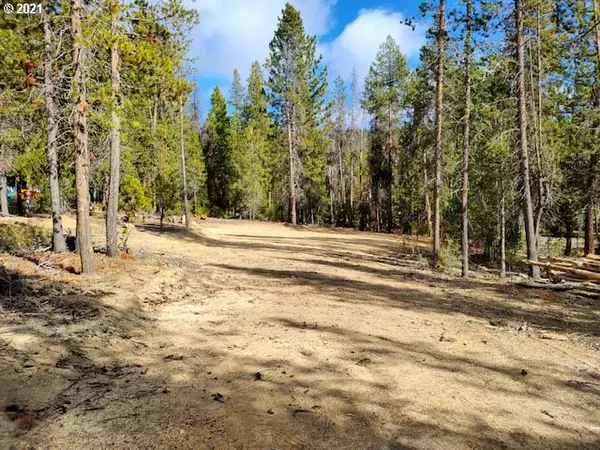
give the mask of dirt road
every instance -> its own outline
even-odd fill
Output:
[[[11,293],[3,292],[0,331],[0,404],[6,410],[0,419],[0,448],[103,449],[524,449],[600,449],[600,303],[570,295],[527,290],[481,277],[469,282],[420,269],[419,261],[406,255],[398,237],[352,232],[296,228],[273,224],[210,220],[197,223],[191,232],[178,227],[162,232],[152,225],[138,225],[128,241],[136,256],[131,260],[110,261],[98,255],[99,275],[89,280],[59,270],[52,264],[4,255],[0,259],[10,277]],[[93,231],[99,243],[103,240],[99,221]]]

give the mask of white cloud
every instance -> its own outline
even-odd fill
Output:
[[[321,50],[330,69],[330,73],[335,76],[340,75],[347,80],[355,67],[360,80],[363,80],[380,46],[390,34],[393,37],[406,57],[416,56],[425,41],[426,27],[422,25],[418,26],[414,30],[404,24],[404,17],[401,13],[379,8],[377,9],[362,9],[355,20],[347,25],[340,35],[331,42],[321,46]]]
[[[269,50],[268,46],[277,25],[277,21],[287,0],[198,0],[189,2],[187,6],[198,10],[200,17],[200,24],[193,32],[190,55],[198,60],[196,64],[201,75],[230,78],[234,68],[238,69],[244,78],[247,74],[251,63],[256,60],[263,63],[268,55]],[[291,3],[300,10],[303,17],[306,33],[321,35],[327,32],[331,23],[331,14],[335,0],[292,0]]]

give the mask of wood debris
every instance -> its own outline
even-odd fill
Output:
[[[576,295],[596,299],[600,299],[600,256],[593,255],[589,255],[583,258],[551,258],[547,261],[535,261],[527,260],[526,263],[532,266],[541,267],[544,280],[538,281],[529,281],[518,283],[520,285],[532,288],[540,288],[558,291],[569,291]]]

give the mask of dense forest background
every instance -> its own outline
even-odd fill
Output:
[[[7,180],[22,179],[42,190],[36,209],[53,212],[54,250],[65,250],[60,215],[67,210],[77,210],[77,241],[84,272],[93,273],[88,213],[95,209],[106,214],[108,255],[117,255],[118,210],[133,219],[136,214],[185,215],[187,225],[191,215],[282,221],[432,236],[433,264],[443,264],[445,255],[462,253],[464,275],[468,275],[469,256],[476,253],[501,267],[526,253],[529,259],[538,259],[542,233],[566,237],[565,255],[572,253],[571,239],[580,229],[585,238],[584,253],[594,253],[600,148],[600,9],[597,0],[516,0],[509,2],[462,0],[446,5],[444,0],[422,5],[422,15],[411,20],[432,25],[417,68],[411,69],[391,36],[382,44],[365,80],[353,73],[331,80],[317,49],[317,37],[305,34],[301,14],[288,3],[280,14],[267,61],[254,62],[245,81],[235,70],[230,91],[212,90],[209,111],[202,111],[198,88],[189,82],[193,62],[187,58],[189,29],[203,24],[195,11],[186,9],[180,0],[120,2],[120,0],[45,3],[42,15],[3,14],[0,20],[0,195],[1,215],[9,214]]]

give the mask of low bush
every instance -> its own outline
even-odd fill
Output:
[[[446,239],[440,250],[439,257],[438,265],[438,269],[443,271],[457,268],[461,267],[461,260],[460,245],[455,241],[451,239]]]
[[[52,244],[52,238],[51,231],[41,227],[20,222],[14,223],[0,223],[0,252],[34,251],[49,248]]]

